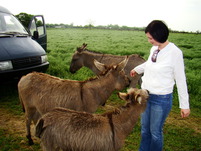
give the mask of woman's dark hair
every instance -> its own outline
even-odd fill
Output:
[[[157,20],[153,20],[145,29],[145,33],[149,33],[155,40],[161,43],[164,43],[168,38],[169,34],[169,30],[167,26],[163,21]]]

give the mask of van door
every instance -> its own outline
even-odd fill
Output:
[[[47,38],[46,27],[43,15],[35,15],[37,16],[33,16],[29,25],[29,28],[28,28],[30,32],[31,36],[32,34],[32,39],[36,40],[43,48],[46,52],[47,48]]]

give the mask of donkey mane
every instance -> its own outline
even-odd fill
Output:
[[[92,50],[90,50],[86,48],[87,46],[87,44],[83,43],[83,46],[79,47],[77,47],[77,50],[81,50],[87,52],[97,54],[102,54],[103,56],[101,57],[104,57],[105,53],[99,52]],[[140,57],[142,59],[144,58],[138,54],[122,55],[124,56],[111,54],[105,54],[108,55],[112,55],[112,57],[116,58],[128,56],[129,58],[129,56],[133,56]],[[83,47],[84,46],[86,47]]]
[[[86,51],[97,54],[104,54],[101,52],[99,52],[87,49],[84,49],[84,51]]]
[[[106,56],[112,56],[114,58],[125,58],[123,57],[128,56],[130,55],[125,55],[121,56],[121,55],[107,54],[101,52],[97,52],[92,50],[84,49],[83,51],[90,53],[99,54],[101,55],[101,53],[103,58]],[[135,53],[134,55],[136,55]]]
[[[80,51],[78,50],[82,51],[86,51],[97,54],[103,54],[103,53],[90,50],[89,50],[86,48],[87,44],[83,43],[84,44],[80,47],[77,47],[77,51]]]
[[[89,81],[93,81],[97,79],[99,79],[99,77],[104,76],[112,70],[110,69],[114,69],[114,67],[112,66],[108,66],[106,71],[101,72],[99,75],[100,76],[97,76],[91,77],[83,81],[80,81],[80,83],[87,83]]]
[[[123,106],[118,107],[112,110],[102,114],[100,115],[104,116],[108,116],[109,117],[113,115],[118,115],[122,113],[122,111],[128,109],[126,108],[130,108],[130,106],[134,103],[136,102],[129,102],[127,103]]]
[[[81,81],[78,81],[81,83],[87,83],[89,81],[93,81],[97,79],[99,79],[99,77],[106,75],[111,69],[115,69],[114,68],[113,66],[107,66],[106,69],[108,69],[100,73],[100,75],[98,76],[91,77],[85,80]],[[39,74],[43,76],[46,76],[47,78],[47,76],[51,78],[56,80],[60,80],[64,82],[67,81],[76,81],[77,82],[76,80],[62,79],[54,76],[48,75],[50,74],[39,73],[34,71],[33,73]]]

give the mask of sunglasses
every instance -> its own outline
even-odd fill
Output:
[[[155,50],[151,58],[152,62],[156,62],[157,58],[157,56],[160,50],[158,49],[156,50]]]

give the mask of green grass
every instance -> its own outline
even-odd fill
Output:
[[[16,115],[22,115],[22,109],[20,105],[20,103],[18,97],[17,84],[15,83],[10,84],[10,83],[8,84],[4,84],[0,86],[0,108],[5,108],[11,112]]]
[[[164,131],[164,135],[165,143],[170,145],[166,145],[165,147],[165,151],[199,151],[201,146],[200,135],[196,134],[195,131],[191,130],[187,128],[179,127],[173,127],[173,126],[168,124],[167,126],[166,124]],[[189,139],[186,139],[187,138]]]
[[[148,42],[144,32],[138,31],[126,31],[87,29],[47,29],[48,37],[48,45],[47,50],[50,66],[47,73],[51,75],[66,79],[81,80],[85,80],[94,75],[91,70],[84,67],[74,74],[69,73],[69,69],[72,56],[77,47],[81,46],[84,42],[88,44],[87,48],[94,51],[119,55],[139,54],[147,60],[151,46]],[[183,51],[185,64],[188,88],[190,96],[191,112],[191,116],[186,119],[180,119],[180,110],[178,106],[178,99],[176,89],[176,87],[174,93],[174,99],[172,111],[164,127],[164,151],[196,151],[201,150],[201,131],[200,127],[201,111],[201,102],[199,101],[201,97],[201,52],[201,34],[192,34],[170,33],[169,41],[174,42]],[[19,101],[16,86],[4,86],[0,85],[0,110],[4,109],[11,113],[11,115],[16,115],[21,116],[23,113]],[[0,127],[0,150],[21,150],[19,151],[33,150],[37,151],[41,147],[37,144],[31,148],[27,147],[26,143],[19,143],[26,141],[26,138],[19,137],[15,134],[11,133],[11,135],[7,129]],[[122,151],[137,151],[139,146],[140,138],[140,123],[139,121],[125,141],[125,145]],[[116,96],[117,90],[110,97],[105,105],[115,106],[125,103]],[[99,108],[97,112],[100,113],[105,111],[105,108]]]
[[[9,131],[7,131],[4,129],[0,129],[0,150],[3,151],[36,151],[40,150],[40,145],[38,144],[36,144],[32,146],[28,146],[27,143],[24,143],[27,141],[25,137],[17,137],[19,136],[9,134]]]

